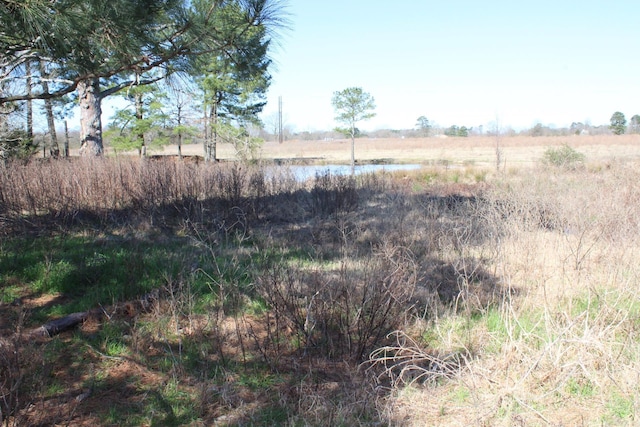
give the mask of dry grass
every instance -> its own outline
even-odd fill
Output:
[[[640,321],[640,269],[636,261],[640,255],[639,173],[631,166],[617,165],[604,172],[551,173],[545,176],[536,171],[523,173],[520,180],[510,179],[508,192],[499,191],[494,196],[518,201],[541,200],[551,204],[561,226],[553,229],[533,228],[519,214],[508,218],[504,235],[492,264],[503,285],[518,291],[498,307],[488,308],[480,318],[467,322],[453,315],[435,324],[416,326],[419,336],[430,336],[430,345],[439,352],[462,351],[469,355],[460,371],[447,381],[428,382],[423,386],[398,388],[388,403],[393,422],[402,425],[505,425],[637,425],[640,400],[638,349]]]
[[[492,137],[475,137],[465,138],[435,138],[379,139],[360,139],[356,141],[356,159],[362,161],[371,161],[385,159],[400,163],[433,163],[448,161],[454,164],[469,164],[495,167],[496,159],[496,139]],[[547,148],[567,144],[585,154],[588,160],[606,162],[615,159],[639,159],[640,135],[601,136],[532,137],[525,136],[509,137],[501,137],[499,141],[502,152],[501,166],[508,169],[535,165],[541,158]],[[328,141],[287,141],[282,144],[267,141],[262,148],[262,157],[266,159],[281,159],[302,158],[319,159],[326,163],[348,163],[350,154],[350,141],[346,140]],[[221,159],[235,159],[233,147],[227,144],[220,144],[218,152]],[[202,147],[198,145],[188,145],[183,148],[183,153],[190,155],[202,155]],[[177,155],[177,147],[167,145],[161,153]]]
[[[298,183],[285,173],[268,179],[259,167],[139,161],[37,163],[1,172],[0,215],[19,232],[44,224],[40,217],[63,229],[82,221],[107,227],[132,227],[138,234],[159,232],[188,234],[209,252],[208,265],[199,264],[218,297],[203,313],[195,313],[187,280],[171,280],[157,311],[119,320],[133,344],[126,349],[140,359],[171,361],[161,375],[156,372],[89,352],[85,359],[110,372],[102,390],[65,419],[91,420],[98,400],[117,399],[117,391],[127,389],[135,406],[149,400],[150,390],[159,389],[169,396],[177,387],[198,402],[198,418],[208,425],[250,424],[275,402],[290,425],[345,425],[452,426],[637,425],[640,405],[640,266],[640,177],[636,137],[502,138],[506,166],[496,173],[492,138],[357,141],[366,158],[428,163],[421,171],[350,179],[319,177],[309,183]],[[290,142],[263,148],[268,158],[322,157],[328,162],[348,159],[348,144],[335,142]],[[587,156],[587,166],[570,171],[538,164],[546,148],[567,143]],[[252,295],[272,304],[262,313],[248,314],[237,311]],[[135,391],[124,379],[131,373],[142,379]],[[262,268],[247,286],[245,271]],[[257,373],[254,383],[243,382],[243,372]],[[397,329],[387,340],[380,338],[380,330]],[[82,327],[105,331],[110,322]],[[190,356],[191,368],[181,362],[181,352]],[[464,167],[452,168],[437,160],[448,160]],[[241,286],[251,288],[253,295],[241,293]],[[135,217],[145,217],[144,227],[135,221]],[[185,288],[175,293],[174,281]],[[214,371],[216,383],[205,379]]]

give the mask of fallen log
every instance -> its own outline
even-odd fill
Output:
[[[61,318],[52,320],[39,327],[32,331],[29,335],[34,336],[52,337],[62,332],[69,330],[86,321],[93,313],[92,311],[81,312],[73,313]]]
[[[78,312],[70,314],[61,318],[52,320],[37,328],[29,331],[22,336],[28,338],[45,337],[49,338],[71,329],[83,323],[91,318],[101,320],[103,317],[112,318],[103,307],[99,307],[83,312]],[[158,303],[160,290],[156,289],[135,300],[117,304],[108,308],[113,313],[119,312],[125,314],[129,317],[133,317],[140,312],[148,312]]]

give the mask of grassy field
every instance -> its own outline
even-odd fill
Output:
[[[300,183],[284,169],[276,173],[258,166],[112,158],[95,161],[42,161],[0,167],[0,425],[243,425],[482,426],[637,425],[640,418],[640,264],[640,141],[637,137],[502,138],[502,164],[496,171],[495,138],[357,141],[357,158],[425,164],[420,170],[355,177],[322,176]],[[266,143],[264,158],[320,158],[326,163],[349,161],[347,141]],[[36,335],[39,326],[79,311],[88,313],[81,325],[53,336]],[[575,155],[556,163],[566,143]],[[234,157],[228,146],[220,150],[224,159]]]
[[[550,137],[532,137],[524,136],[495,138],[487,136],[480,137],[456,138],[370,139],[356,139],[356,159],[365,162],[384,160],[401,163],[423,163],[427,164],[449,162],[455,164],[474,165],[482,167],[496,167],[496,144],[501,150],[501,168],[514,168],[534,166],[542,157],[546,149],[566,144],[580,151],[593,161],[605,162],[615,159],[631,159],[640,160],[640,135],[604,136],[584,136]],[[268,159],[318,159],[326,163],[348,163],[350,158],[350,140],[323,141],[304,141],[292,140],[280,144],[271,141],[264,144],[262,150],[262,157]],[[235,159],[234,148],[226,143],[219,146],[219,159]],[[190,155],[203,155],[201,145],[186,145],[183,149],[184,153]],[[176,146],[168,146],[158,153],[177,155],[178,151]]]

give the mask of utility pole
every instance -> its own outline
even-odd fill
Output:
[[[278,99],[278,141],[280,144],[283,143],[284,139],[283,130],[283,125],[282,100],[282,96],[279,96]]]

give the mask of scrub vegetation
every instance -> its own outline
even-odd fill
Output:
[[[3,425],[318,425],[632,425],[638,422],[640,401],[638,349],[640,342],[640,178],[636,162],[582,157],[580,148],[552,155],[580,160],[580,167],[566,167],[541,151],[535,166],[516,168],[431,162],[418,170],[344,177],[324,174],[302,183],[284,166],[194,162],[169,158],[124,158],[45,160],[8,164],[0,168],[0,417]],[[49,337],[38,327],[76,313],[86,314],[78,326]]]

